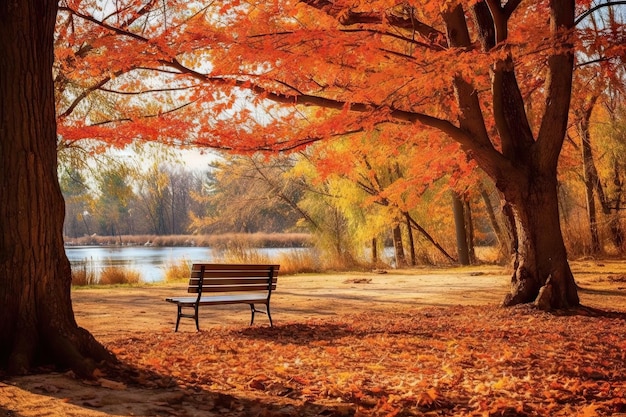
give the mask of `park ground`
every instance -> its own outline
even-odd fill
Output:
[[[204,307],[200,313],[201,332],[196,332],[191,320],[183,320],[179,332],[174,334],[175,306],[163,301],[166,296],[184,294],[184,284],[147,284],[129,287],[84,288],[72,290],[76,322],[90,331],[122,361],[117,370],[102,371],[95,380],[81,380],[69,372],[49,370],[42,374],[0,379],[0,417],[59,416],[103,417],[108,416],[445,416],[626,416],[626,339],[623,334],[626,315],[626,261],[581,261],[572,263],[584,308],[572,314],[546,314],[527,307],[503,309],[498,306],[508,289],[509,273],[506,267],[482,266],[459,268],[314,275],[281,276],[271,304],[275,328],[268,328],[266,316],[257,315],[255,326],[248,327],[249,312],[244,305]]]

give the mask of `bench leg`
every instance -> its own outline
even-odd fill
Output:
[[[195,323],[197,331],[199,331],[199,316],[198,311],[199,307],[196,305],[192,308],[194,308],[194,312],[193,316],[192,314],[183,313],[182,309],[185,307],[189,308],[192,307],[188,305],[184,306],[179,304],[177,307],[178,307],[177,319],[176,321],[175,332],[179,331],[178,330],[181,317],[189,318],[193,318],[195,321]]]
[[[270,303],[266,304],[266,312],[270,323],[270,327],[273,327],[272,318],[271,319],[270,308],[269,304]]]
[[[182,306],[180,305],[176,306],[178,307],[177,319],[176,321],[175,332],[177,332],[179,325],[182,312]]]
[[[251,319],[250,326],[252,326],[255,317],[255,313],[258,311],[258,312],[267,314],[268,317],[270,322],[270,327],[273,327],[273,325],[271,316],[270,311],[269,304],[266,304],[266,311],[257,310],[256,309],[254,304],[249,304],[249,305],[251,309]]]
[[[249,304],[249,305],[251,309],[251,320],[250,325],[251,327],[254,321],[256,309],[255,310],[254,304]]]

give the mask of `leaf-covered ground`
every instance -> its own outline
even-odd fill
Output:
[[[541,313],[526,307],[504,309],[493,306],[458,306],[345,315],[332,319],[283,322],[273,328],[263,327],[242,328],[238,326],[214,327],[197,333],[147,332],[110,340],[107,345],[124,362],[134,368],[132,380],[145,386],[178,385],[185,392],[180,402],[191,402],[206,413],[248,416],[531,416],[617,416],[626,412],[626,340],[624,336],[625,314],[582,310],[578,314],[565,316]],[[171,406],[170,415],[176,415],[176,406]]]

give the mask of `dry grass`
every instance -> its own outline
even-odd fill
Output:
[[[128,268],[117,266],[109,266],[102,269],[100,273],[99,280],[99,284],[105,285],[128,284],[136,284],[141,282],[141,274],[137,271]]]
[[[123,266],[106,266],[98,274],[88,260],[83,263],[72,267],[72,286],[112,285],[125,284],[136,284],[142,281],[140,272]]]
[[[300,273],[317,273],[322,272],[322,268],[320,264],[320,258],[310,251],[303,251],[293,250],[288,253],[284,253],[279,255],[276,261],[280,266],[281,274],[288,275],[292,275]]]
[[[216,258],[225,263],[265,264],[273,263],[269,256],[267,256],[262,254],[257,250],[249,246],[248,242],[234,240],[230,242],[224,247],[219,249]]]
[[[191,262],[185,259],[181,259],[176,262],[171,262],[166,265],[165,269],[164,278],[165,282],[178,282],[185,281],[189,278],[191,271]]]
[[[71,277],[72,275],[72,285],[77,286],[88,286],[97,284],[98,282],[97,276],[93,268],[92,262],[87,260],[76,265],[72,266]]]

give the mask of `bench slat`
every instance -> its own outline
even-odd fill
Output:
[[[258,292],[265,291],[265,299],[269,291],[268,285],[266,284],[264,285],[244,285],[240,286],[234,285],[219,285],[215,286],[209,285],[202,285],[202,293],[215,292]],[[190,286],[188,289],[188,293],[199,293],[199,286],[193,286],[195,287]],[[272,288],[273,291],[276,287],[274,284]]]
[[[248,277],[253,278],[269,278],[269,270],[261,271],[234,271],[236,270],[220,271],[212,270],[210,271],[204,271],[203,277],[207,278],[216,277],[222,278],[226,278],[230,277],[235,278],[244,278]],[[199,278],[201,274],[201,271],[192,271],[190,278]],[[274,271],[272,275],[274,277],[278,275],[278,271]]]
[[[243,278],[226,278],[218,277],[204,278],[203,281],[204,285],[236,285],[259,284],[263,284],[267,286],[270,282],[269,277],[265,277]],[[198,278],[192,278],[188,281],[190,286],[195,286],[199,285],[200,279]],[[277,277],[272,277],[271,281],[274,285],[277,281]]]
[[[255,264],[192,264],[192,271],[199,271],[203,265],[206,271],[214,271],[212,270],[221,271],[237,270],[244,271],[255,271],[253,270],[262,271],[268,271],[273,266],[275,270],[279,270],[279,265]]]

